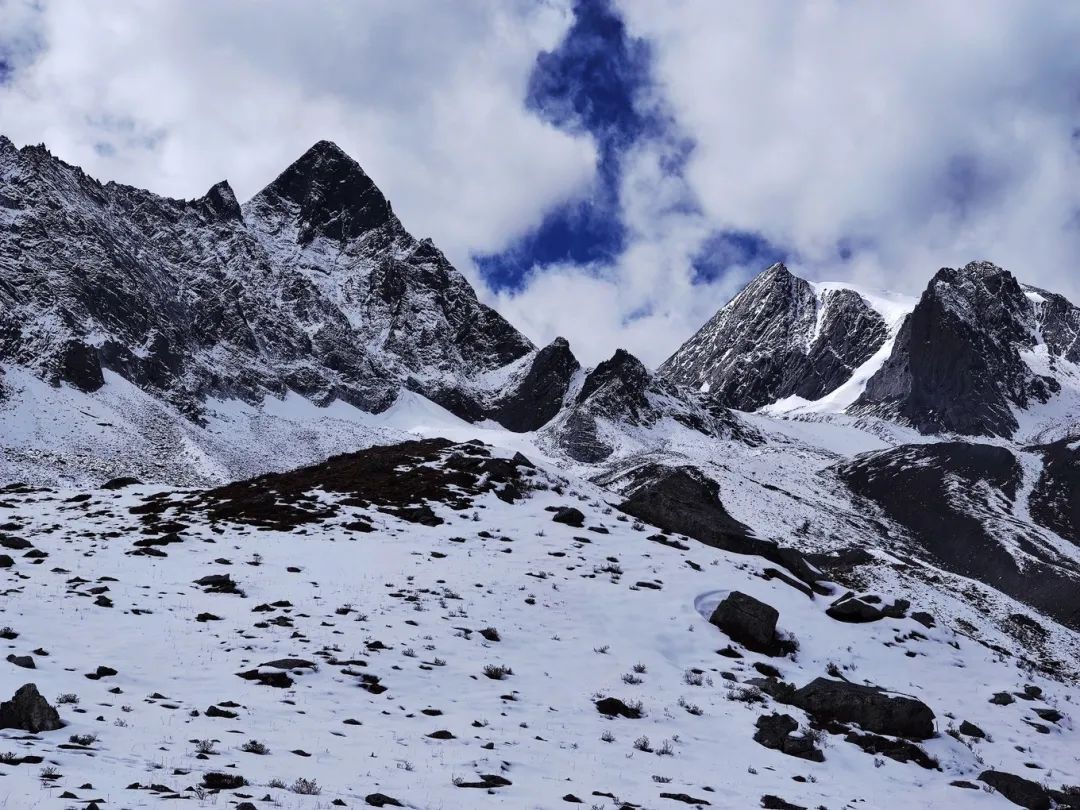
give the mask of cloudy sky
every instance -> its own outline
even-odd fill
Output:
[[[1029,0],[908,0],[904,3],[792,2],[781,0],[367,0],[345,3],[268,0],[0,0],[0,131],[18,144],[41,143],[92,174],[180,197],[195,197],[225,177],[246,200],[318,139],[333,139],[365,166],[414,235],[432,237],[493,304],[540,344],[562,333],[585,361],[593,364],[621,345],[657,365],[757,271],[780,258],[808,278],[853,280],[871,287],[917,293],[938,267],[989,258],[1028,282],[1080,295],[1080,3]]]

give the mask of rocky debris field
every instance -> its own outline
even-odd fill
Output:
[[[0,807],[131,809],[177,800],[190,807],[264,808],[393,807],[623,808],[738,807],[806,808],[1080,806],[1075,664],[1041,672],[1023,647],[958,599],[913,580],[899,593],[888,576],[856,592],[823,580],[814,589],[770,559],[726,550],[659,529],[619,510],[620,498],[525,457],[475,443],[430,440],[378,447],[289,473],[204,491],[173,491],[128,480],[87,492],[10,485],[0,490],[0,544],[3,548],[0,693]]]

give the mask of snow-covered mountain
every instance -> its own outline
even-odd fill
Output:
[[[539,349],[486,305],[431,242],[411,237],[361,167],[332,144],[320,142],[244,206],[221,183],[197,201],[180,201],[90,178],[36,146],[20,149],[0,138],[0,567],[7,657],[0,697],[0,806],[148,807],[170,798],[233,806],[547,807],[580,802],[596,807],[1076,807],[1080,775],[1072,707],[1080,698],[1080,312],[1061,296],[1024,286],[1003,269],[983,263],[939,271],[919,300],[800,279],[780,264],[766,270],[655,372],[623,350],[589,370],[561,337]]]
[[[744,410],[753,410],[787,397],[817,400],[849,381],[855,371],[878,353],[890,336],[890,326],[896,315],[888,311],[883,313],[855,290],[839,285],[815,285],[795,276],[781,263],[764,271],[659,367],[660,373],[669,379],[708,392],[726,405]]]
[[[1045,440],[1074,427],[1080,394],[1080,309],[1060,295],[1021,284],[1011,273],[988,262],[973,262],[960,269],[945,268],[936,273],[919,299],[865,291],[846,285],[807,282],[779,263],[763,272],[660,366],[659,373],[667,379],[708,392],[730,407],[785,415],[843,413],[881,417],[914,427],[921,433]]]
[[[470,285],[428,240],[416,240],[405,231],[381,192],[353,160],[331,143],[318,143],[241,209],[227,183],[217,184],[200,200],[178,201],[112,183],[103,185],[39,147],[18,148],[0,138],[0,357],[53,383],[65,382],[85,392],[101,389],[109,370],[198,420],[209,397],[253,403],[291,391],[322,404],[338,399],[374,413],[387,409],[403,385],[468,417],[481,413],[481,377],[531,353],[532,344],[493,310],[479,303]]]

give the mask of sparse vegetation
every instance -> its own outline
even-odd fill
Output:
[[[490,679],[495,680],[502,680],[513,674],[512,668],[501,665],[486,665],[483,670],[483,674]]]
[[[209,739],[202,739],[195,742],[195,753],[206,756],[216,754],[216,742]]]
[[[321,795],[322,789],[314,779],[298,778],[288,787],[290,791],[296,794],[303,795]]]

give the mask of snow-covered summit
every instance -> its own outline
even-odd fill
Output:
[[[728,406],[750,411],[793,396],[803,401],[819,400],[847,383],[887,342],[904,302],[877,296],[868,296],[846,284],[813,284],[792,274],[783,264],[775,264],[759,275],[660,367],[660,373],[671,380],[707,391]]]

